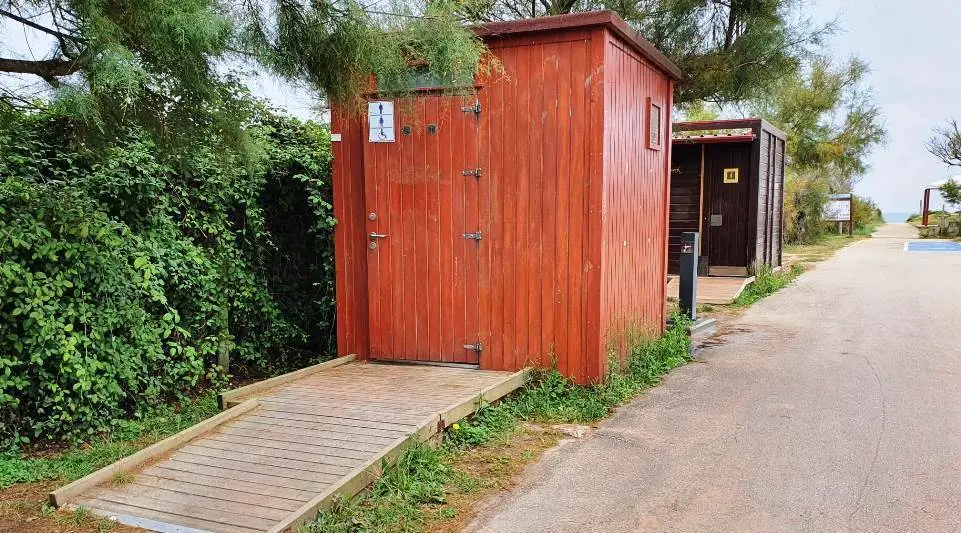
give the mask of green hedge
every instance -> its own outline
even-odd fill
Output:
[[[201,143],[168,155],[140,131],[130,131],[108,146],[87,146],[68,119],[46,113],[6,116],[0,131],[0,446],[8,447],[32,441],[67,438],[75,440],[110,431],[126,417],[142,413],[161,402],[196,393],[223,380],[225,372],[216,365],[218,349],[230,348],[232,374],[263,375],[307,364],[328,355],[334,344],[332,217],[329,179],[329,134],[323,127],[284,117],[251,102],[254,117],[243,150],[222,151]]]

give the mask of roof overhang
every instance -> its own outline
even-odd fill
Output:
[[[612,11],[605,10],[509,21],[488,23],[474,27],[475,33],[486,40],[492,38],[516,34],[535,33],[586,27],[604,27],[621,38],[639,53],[651,61],[664,72],[676,81],[682,78],[682,72],[678,66]]]
[[[949,181],[953,181],[961,183],[961,174],[954,176],[950,177],[934,182],[924,187],[925,190],[939,190]]]
[[[767,121],[761,118],[747,118],[745,119],[726,119],[707,121],[699,121],[677,122],[672,125],[672,132],[707,132],[721,130],[728,130],[747,129],[752,131],[755,135],[759,135],[763,131],[767,131],[784,140],[788,137],[784,132]]]
[[[752,133],[745,134],[733,134],[727,135],[723,134],[713,135],[703,135],[676,137],[672,138],[672,144],[679,145],[692,144],[709,144],[732,143],[752,143],[757,137]]]

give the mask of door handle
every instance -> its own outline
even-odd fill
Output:
[[[371,232],[370,234],[369,232],[369,239],[374,240],[382,238],[386,238],[388,236],[385,234],[379,234],[375,232]]]

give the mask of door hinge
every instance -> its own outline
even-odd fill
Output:
[[[482,231],[476,231],[478,232],[474,232],[464,233],[462,234],[463,238],[467,239],[471,239],[476,241],[480,241],[482,239],[483,235],[482,236]]]
[[[473,169],[468,169],[462,170],[462,176],[471,176],[479,178],[481,177],[483,172],[482,168],[475,168]]]
[[[480,342],[476,342],[478,343],[470,344],[466,344],[464,345],[464,349],[474,351],[479,353],[483,351],[484,347],[482,343]]]
[[[480,114],[481,110],[481,105],[478,101],[473,105],[469,106],[465,106],[461,108],[462,112],[471,112],[475,114]]]

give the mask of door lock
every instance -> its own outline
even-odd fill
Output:
[[[483,351],[484,347],[482,343],[480,342],[476,342],[478,343],[470,344],[465,344],[464,347],[465,350],[469,350],[474,351],[479,353]]]
[[[482,231],[478,231],[476,232],[464,233],[462,234],[463,238],[478,241],[482,240],[483,234],[482,236]]]

